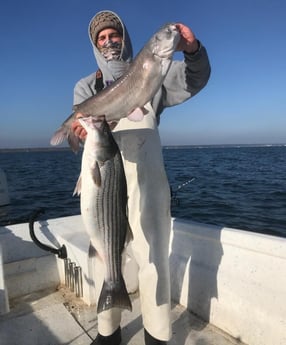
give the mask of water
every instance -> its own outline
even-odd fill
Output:
[[[167,174],[174,194],[172,210],[173,216],[221,226],[225,226],[286,237],[286,146],[271,146],[269,147],[211,147],[165,148],[163,152]],[[79,174],[81,155],[74,155],[70,150],[58,151],[18,152],[0,153],[0,166],[6,173],[11,201],[11,205],[0,208],[0,225],[19,223],[28,221],[32,211],[39,207],[44,207],[46,211],[45,218],[53,218],[79,214],[79,197],[71,197]]]
[[[0,166],[5,171],[8,185],[11,204],[0,208],[0,225],[20,223],[29,221],[30,216],[33,211],[38,208],[45,208],[45,218],[53,218],[79,214],[79,198],[72,196],[75,185],[80,171],[81,155],[76,155],[68,149],[64,151],[26,151],[18,152],[0,153]]]
[[[286,237],[286,146],[271,146],[269,147],[252,147],[198,148],[175,150],[165,150],[166,167],[171,186],[182,183],[193,175],[195,180],[178,191],[177,195],[180,200],[179,206],[173,208],[173,215],[178,217],[189,218],[196,221],[266,233],[274,233]]]

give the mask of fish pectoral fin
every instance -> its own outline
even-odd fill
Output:
[[[81,173],[77,181],[76,186],[73,193],[73,196],[77,194],[78,195],[80,195],[81,191]]]
[[[95,162],[94,166],[92,168],[92,178],[95,184],[99,187],[101,186],[101,177],[100,168],[98,162]]]
[[[146,108],[142,107],[143,108],[137,108],[127,116],[128,119],[132,121],[137,122],[142,121],[144,116],[145,115],[149,112],[148,111]]]

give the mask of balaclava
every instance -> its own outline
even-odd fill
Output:
[[[132,59],[132,45],[127,31],[124,25],[118,16],[114,12],[108,11],[101,11],[93,17],[89,25],[89,35],[92,43],[95,56],[98,66],[102,70],[105,81],[118,79],[127,69]],[[113,28],[117,30],[122,37],[122,43],[113,43],[108,40],[103,47],[99,48],[96,47],[96,43],[99,32],[107,28]]]

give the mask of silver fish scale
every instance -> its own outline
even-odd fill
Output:
[[[105,280],[108,282],[115,282],[119,280],[121,269],[121,254],[123,250],[128,226],[126,211],[127,196],[126,183],[120,151],[111,159],[105,162],[101,168],[100,168],[102,181],[101,187],[98,188],[98,193],[96,197],[96,214],[99,215],[97,222],[98,229],[100,232],[100,236],[102,239],[105,252],[105,257],[107,269]]]

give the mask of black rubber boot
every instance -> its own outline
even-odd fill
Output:
[[[99,334],[97,336],[94,340],[90,345],[120,345],[121,343],[121,328],[119,327],[112,335],[108,336],[103,336]]]
[[[151,336],[146,330],[145,328],[144,330],[144,335],[145,341],[145,345],[167,345],[167,342],[156,339]]]

